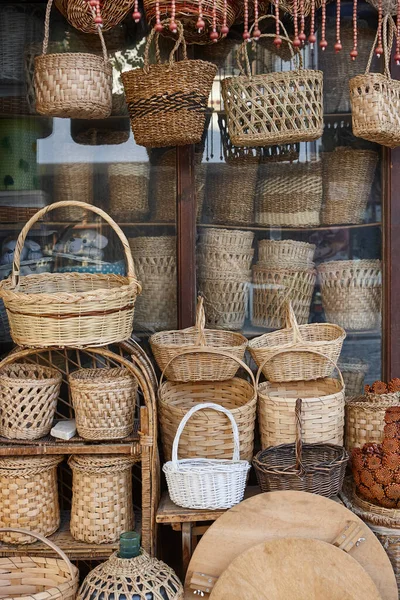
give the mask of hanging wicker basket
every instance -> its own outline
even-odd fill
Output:
[[[85,33],[97,33],[98,29],[94,21],[93,15],[88,10],[86,0],[55,0],[55,4],[59,10],[73,27]],[[134,0],[103,0],[101,4],[101,14],[103,21],[102,27],[104,31],[108,31],[120,23],[128,13],[134,6]]]

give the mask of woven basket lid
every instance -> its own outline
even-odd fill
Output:
[[[21,476],[32,476],[57,466],[63,460],[63,456],[50,455],[52,456],[47,456],[33,457],[29,456],[13,457],[8,457],[0,458],[0,475],[6,476],[8,475],[14,477],[18,475]]]
[[[129,469],[135,461],[134,457],[126,456],[94,455],[73,455],[69,458],[68,463],[72,469],[88,473],[100,473],[109,471],[115,473]]]

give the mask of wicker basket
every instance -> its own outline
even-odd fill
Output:
[[[217,228],[213,229],[207,229],[201,232],[200,242],[206,244],[216,246],[219,250],[224,251],[247,252],[251,251],[254,238],[254,233],[249,231],[222,229]]]
[[[88,11],[86,0],[55,0],[55,4],[59,10],[73,27],[85,33],[97,33],[97,27],[94,22],[92,14]],[[103,0],[101,7],[101,14],[103,21],[102,27],[105,32],[117,26],[134,6],[134,0]]]
[[[35,73],[34,77],[36,104],[36,111],[40,114],[56,117],[88,119],[102,119],[107,117],[111,114],[112,104],[112,68],[108,58],[103,36],[100,27],[98,31],[103,47],[103,57],[91,54],[73,53],[47,54],[49,36],[50,16],[53,0],[48,0],[45,23],[45,35],[43,45],[43,55],[35,57]],[[89,18],[93,19],[88,3],[85,2]]]
[[[302,399],[297,399],[295,408],[296,440],[294,444],[284,444],[274,447],[267,448],[259,452],[253,460],[258,482],[263,492],[286,490],[303,491],[329,497],[336,496],[341,490],[349,457],[346,451],[340,445],[326,444],[302,444],[302,419],[301,415]]]
[[[324,154],[323,159],[323,192],[324,196],[321,220],[322,224],[351,224],[363,222],[364,217],[374,178],[375,170],[379,156],[377,152],[365,150],[358,150],[346,147],[337,147],[333,152]]]
[[[22,457],[4,457],[0,458],[0,527],[22,528],[48,537],[57,530],[60,524],[60,516],[57,485],[57,465],[63,460],[63,456],[42,456],[38,457],[30,456]],[[21,532],[17,533],[5,532],[0,535],[0,540],[5,543],[20,544],[25,544],[34,542],[31,536]]]
[[[74,202],[78,196],[81,202],[92,204],[93,200],[93,165],[90,163],[68,163],[55,165],[54,174],[54,196],[56,201]],[[88,212],[75,205],[70,205],[53,211],[51,218],[56,221],[77,222],[85,220]]]
[[[274,382],[304,381],[330,377],[339,358],[346,333],[340,326],[323,323],[308,324],[299,326],[290,303],[288,303],[286,325],[284,329],[262,335],[251,340],[248,347],[249,351],[257,366],[268,380]],[[282,349],[286,352],[276,356]],[[306,353],[305,350],[311,350],[313,353]]]
[[[206,276],[209,269],[221,272],[225,271],[229,273],[233,271],[248,272],[250,271],[254,253],[254,249],[243,251],[239,251],[234,248],[230,248],[222,249],[218,246],[200,242],[197,246],[197,261],[198,267]]]
[[[371,330],[379,327],[381,318],[381,262],[377,260],[343,260],[339,261],[330,261],[319,265],[318,270],[321,286],[322,301],[326,319],[341,326],[347,330]]]
[[[347,397],[361,396],[364,391],[364,384],[365,376],[369,368],[369,364],[356,358],[348,358],[346,357],[339,361],[338,365],[342,373],[345,383],[345,392]]]
[[[141,162],[143,163],[117,163],[108,166],[108,175],[110,195],[110,214],[119,222],[132,222],[145,220],[148,215],[149,210],[148,197],[149,173],[149,163]]]
[[[160,332],[151,336],[150,343],[153,354],[159,367],[164,373],[168,380],[185,382],[192,381],[220,381],[230,379],[234,377],[238,369],[237,359],[243,359],[247,345],[247,339],[239,333],[220,330],[205,329],[205,316],[202,298],[199,298],[196,313],[196,323],[194,327],[181,330]],[[201,356],[193,357],[193,350],[207,349],[208,353]]]
[[[301,269],[302,268],[308,269],[314,267],[313,259],[316,246],[313,244],[292,240],[279,240],[265,239],[258,242],[258,265],[263,266],[277,268]]]
[[[121,533],[132,530],[134,526],[134,517],[132,499],[132,476],[131,469],[135,459],[128,456],[90,455],[72,455],[68,461],[73,473],[73,488],[70,529],[72,535],[76,540],[95,544],[117,542]]]
[[[0,435],[9,439],[28,440],[35,440],[47,435],[52,427],[62,379],[61,373],[53,368],[36,365],[19,363],[6,366],[0,372]]]
[[[134,306],[137,294],[141,292],[141,287],[135,276],[133,261],[128,242],[123,232],[109,216],[99,208],[78,202],[59,202],[41,209],[24,227],[19,235],[14,255],[13,271],[10,277],[0,282],[0,296],[3,300],[8,313],[12,337],[16,344],[29,347],[66,346],[71,345],[75,347],[92,346],[100,346],[128,339],[132,333]],[[50,211],[70,205],[90,210],[102,217],[118,235],[122,243],[127,263],[128,276],[82,273],[44,273],[19,277],[20,257],[27,236],[32,226]]]
[[[235,280],[225,280],[224,273],[220,273],[218,277],[214,277],[210,273],[208,277],[199,277],[198,288],[200,293],[203,297],[206,310],[206,323],[208,327],[216,329],[235,331],[242,330],[248,313],[249,297],[251,284],[249,278],[244,275]]]
[[[258,415],[262,448],[292,443],[296,440],[295,408],[297,399],[302,397],[302,440],[308,444],[327,443],[343,446],[345,407],[344,382],[341,374],[338,369],[339,379],[335,379],[331,377],[310,381],[274,383],[268,381],[258,385]],[[276,353],[275,357],[291,351],[283,350]],[[259,368],[256,380],[257,385],[260,377],[261,368]],[[308,350],[304,350],[308,354],[321,354]]]
[[[289,165],[282,163],[260,165],[256,190],[256,225],[305,227],[319,225],[320,221],[320,213],[323,195],[322,174],[322,165],[320,161],[305,163],[294,163]]]
[[[239,437],[238,428],[234,418],[228,409],[213,403],[202,403],[190,409],[179,424],[174,440],[172,452],[172,461],[166,463],[163,467],[167,482],[169,494],[172,501],[179,506],[195,509],[222,509],[229,508],[238,503],[243,499],[250,463],[245,460],[240,460],[239,449]],[[193,414],[204,409],[218,411],[228,416],[233,433],[234,446],[232,459],[214,459],[198,458],[178,459],[178,449],[180,438],[186,424]],[[208,421],[208,429],[211,434],[210,421]]]
[[[210,384],[209,382],[179,383],[161,380],[158,395],[158,406],[162,440],[165,458],[171,461],[173,442],[180,423],[186,414],[192,407],[205,402],[213,402],[230,411],[236,422],[239,432],[240,457],[244,460],[251,460],[253,454],[254,432],[257,399],[254,376],[246,364],[238,359],[238,363],[250,376],[252,384],[243,379],[235,378]],[[229,459],[232,455],[233,447],[230,425],[223,416],[212,411],[203,411],[190,420],[180,437],[179,453],[182,458],[194,458],[200,455],[205,458],[210,459],[222,458]],[[194,359],[199,358],[203,354],[205,358],[213,358],[206,350],[197,350],[191,353]]]
[[[156,34],[156,46],[158,50],[158,35],[153,28],[148,38],[145,51],[144,67],[121,73],[131,120],[131,124],[136,143],[148,147],[157,147],[176,146],[200,143],[203,136],[206,118],[207,101],[217,69],[216,65],[204,61],[187,59],[186,44],[183,35],[183,26],[178,24],[179,37],[170,55],[168,63],[149,65],[149,48]],[[183,60],[175,62],[174,57],[175,52],[182,44]]]

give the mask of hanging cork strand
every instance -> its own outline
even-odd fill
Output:
[[[163,26],[161,22],[160,12],[160,8],[159,1],[157,0],[156,3],[156,19],[155,30],[158,32],[162,32],[163,30]]]
[[[336,53],[340,52],[342,49],[341,37],[340,32],[341,0],[337,0],[336,21],[336,42],[334,46],[334,49]]]
[[[216,28],[217,26],[217,15],[216,13],[217,9],[216,0],[213,0],[212,22],[212,30],[210,34],[210,38],[213,42],[217,42],[219,36]]]
[[[176,16],[176,7],[175,0],[172,0],[171,7],[171,18],[169,26],[169,30],[173,33],[176,33],[177,31],[177,25],[175,20]]]
[[[258,40],[261,34],[261,32],[259,28],[259,17],[258,0],[254,0],[254,22],[253,39]]]
[[[306,41],[305,28],[305,13],[304,0],[300,0],[300,29],[299,38],[302,45],[304,45],[305,41]]]
[[[328,45],[328,43],[326,39],[326,0],[322,0],[322,15],[321,36],[321,40],[319,44],[320,47],[324,52]]]
[[[100,0],[88,0],[89,5],[91,8],[91,12],[92,12],[95,24],[99,27],[103,27],[103,20],[101,14],[100,4]],[[140,18],[140,12],[139,14],[139,20]]]
[[[141,18],[141,14],[138,8],[138,0],[135,0],[134,7],[134,11],[132,15],[132,19],[133,18],[135,23],[137,23],[139,22]]]
[[[379,0],[378,3],[378,36],[377,45],[375,49],[375,53],[378,58],[383,54],[382,37],[383,16],[382,1],[383,0]]]
[[[249,29],[248,31],[249,25],[249,15],[248,0],[244,0],[244,26],[243,39],[245,40],[249,40],[250,36]]]
[[[205,22],[203,18],[202,5],[202,0],[199,0],[198,19],[196,25],[196,27],[198,31],[198,33],[202,33],[202,30],[203,32],[205,26]]]
[[[358,35],[357,22],[357,0],[353,0],[353,48],[350,53],[351,58],[353,61],[357,58],[358,54],[358,50],[357,49],[358,43],[357,39]]]
[[[308,40],[312,50],[316,41],[315,30],[315,0],[311,0],[311,17],[310,30],[310,34]]]
[[[298,0],[294,0],[293,5],[293,10],[294,28],[294,32],[293,47],[298,48],[301,46],[301,42],[298,35]]]
[[[397,0],[397,9],[396,30],[397,28],[396,35],[396,49],[394,59],[396,63],[396,65],[400,66],[400,0]]]
[[[221,34],[225,37],[229,32],[229,28],[227,25],[227,0],[224,0],[223,9],[223,24],[221,28]]]
[[[279,0],[275,0],[275,23],[276,21],[275,28],[276,34],[274,39],[273,44],[279,49],[282,43],[282,40],[280,36],[280,29],[279,8]]]

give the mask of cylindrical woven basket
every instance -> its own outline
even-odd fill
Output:
[[[233,271],[249,272],[250,271],[254,253],[254,249],[243,251],[232,248],[221,249],[219,246],[200,242],[197,246],[197,262],[199,270],[206,276],[209,269],[221,272],[225,271],[229,273]]]
[[[349,397],[359,396],[363,394],[364,390],[364,384],[365,376],[369,368],[369,364],[357,358],[348,358],[346,357],[339,361],[338,365],[342,373],[345,383],[345,388],[346,396]]]
[[[188,60],[182,25],[178,24],[179,37],[170,55],[168,63],[149,65],[149,49],[155,35],[157,51],[159,34],[152,29],[147,41],[143,68],[127,71],[121,74],[131,121],[132,130],[137,144],[152,148],[201,143],[205,125],[207,103],[217,68],[214,64],[198,60]],[[174,54],[182,44],[183,60],[175,62]]]
[[[122,439],[132,433],[134,425],[134,414],[138,384],[125,368],[105,368],[103,369],[81,369],[69,375],[69,383],[78,433],[83,439],[96,440]]]
[[[251,251],[255,233],[248,231],[212,228],[201,231],[200,236],[200,242],[209,245],[216,246],[220,251],[224,251],[247,252]]]
[[[117,163],[108,166],[108,176],[110,196],[110,214],[119,222],[127,222],[144,221],[149,211],[148,195],[149,175],[149,163],[143,162],[141,163]]]
[[[6,279],[0,282],[0,295],[7,309],[12,337],[16,344],[29,347],[66,346],[82,347],[87,346],[101,346],[125,340],[131,336],[135,301],[142,288],[135,276],[134,265],[127,238],[120,228],[104,211],[88,204],[77,202],[59,202],[46,207],[37,212],[23,228],[18,238],[15,250],[12,274]],[[27,236],[32,226],[50,211],[70,205],[93,211],[102,217],[118,235],[124,250],[127,266],[127,276],[96,273],[44,273],[20,277],[20,257]]]
[[[64,458],[59,456],[23,457],[1,457],[0,462],[0,528],[7,527],[24,529],[47,536],[55,532],[60,524],[60,516],[57,483],[57,466]],[[5,543],[20,544],[28,544],[34,542],[33,538],[23,533],[5,532],[0,535],[0,540]]]
[[[328,443],[343,446],[345,407],[344,382],[341,373],[338,369],[339,379],[331,377],[308,381],[277,383],[267,381],[258,386],[258,415],[262,448],[296,442],[296,429],[295,410],[297,398],[302,398],[302,440],[307,444]],[[258,371],[256,380],[257,384],[261,373],[262,364]],[[276,357],[290,351],[283,350],[276,353]],[[304,350],[308,354],[321,354],[310,350]],[[329,358],[325,357],[327,362],[331,362]]]
[[[86,0],[55,0],[55,4],[59,10],[73,27],[85,33],[97,33],[97,27],[94,22],[92,14],[88,11]],[[134,0],[104,0],[101,5],[101,14],[103,21],[102,27],[104,31],[108,31],[120,23],[128,13],[134,6]]]
[[[56,369],[32,364],[16,363],[3,367],[0,372],[0,435],[9,439],[34,440],[47,435],[52,427],[62,379],[61,373]]]
[[[307,269],[314,266],[313,259],[316,246],[313,244],[292,240],[277,240],[266,239],[258,241],[258,264],[261,266],[284,268],[303,268]]]
[[[158,395],[158,405],[162,442],[166,460],[171,460],[173,443],[180,423],[188,411],[194,406],[211,401],[229,410],[236,421],[239,432],[240,458],[244,460],[251,460],[253,454],[254,432],[257,399],[254,377],[251,371],[243,361],[237,360],[238,364],[250,375],[251,383],[243,379],[236,378],[212,383],[206,382],[194,382],[180,383],[161,380]],[[233,444],[230,425],[224,417],[214,411],[201,411],[192,418],[185,428],[180,437],[179,448],[179,457],[184,458],[194,458],[198,456],[209,459],[228,459],[232,456]],[[205,350],[196,349],[192,354],[195,359],[202,354],[210,359],[212,356]]]
[[[296,440],[295,444],[284,444],[274,447],[267,448],[259,452],[253,460],[258,482],[263,492],[286,490],[303,491],[329,497],[336,496],[341,490],[349,457],[344,448],[338,445],[330,444],[302,444],[302,430],[301,417],[302,399],[297,399],[295,408]]]
[[[54,195],[55,201],[59,201],[74,202],[78,196],[81,202],[92,204],[93,200],[93,164],[89,163],[67,163],[55,165],[54,173]],[[70,205],[53,211],[51,218],[56,221],[77,222],[84,220],[88,212],[75,205]]]
[[[240,502],[243,498],[250,464],[245,460],[240,460],[239,445],[239,434],[237,425],[231,411],[215,403],[202,403],[191,408],[181,420],[174,439],[172,453],[172,460],[162,466],[166,477],[170,499],[179,506],[196,509],[217,509],[228,508]],[[227,416],[230,422],[231,438],[233,429],[233,455],[231,460],[220,458],[216,459],[196,458],[178,459],[178,449],[180,438],[189,419],[197,412],[204,409],[209,409],[220,412]],[[208,420],[208,428],[210,432],[210,421]]]
[[[326,323],[317,323],[302,325],[298,325],[290,302],[287,309],[286,328],[266,334],[259,337],[253,338],[249,343],[248,349],[257,366],[261,368],[264,375],[269,381],[276,382],[302,381],[330,377],[339,358],[346,335],[345,331],[339,326]],[[311,350],[313,353],[306,353],[305,350]],[[277,355],[281,350],[285,352]],[[326,356],[331,360],[326,360]]]
[[[206,323],[207,327],[235,331],[240,331],[243,327],[248,311],[249,298],[251,283],[251,271],[235,271],[231,273],[210,269],[202,275],[199,271],[198,286],[199,292],[204,299],[204,303],[206,312]]]
[[[121,533],[132,530],[134,526],[134,517],[132,499],[132,475],[131,470],[134,459],[128,456],[92,455],[72,455],[68,461],[73,473],[73,487],[70,528],[72,536],[79,541],[97,544],[115,542],[119,539]]]
[[[359,150],[347,147],[337,147],[334,151],[323,155],[323,207],[321,217],[322,224],[351,224],[363,222],[364,217],[374,178],[375,170],[379,156],[377,152],[365,150]]]
[[[318,271],[321,287],[322,301],[326,319],[341,326],[347,330],[371,330],[379,327],[381,319],[381,305],[382,285],[381,264],[380,260],[341,260],[323,263],[318,266]]]

